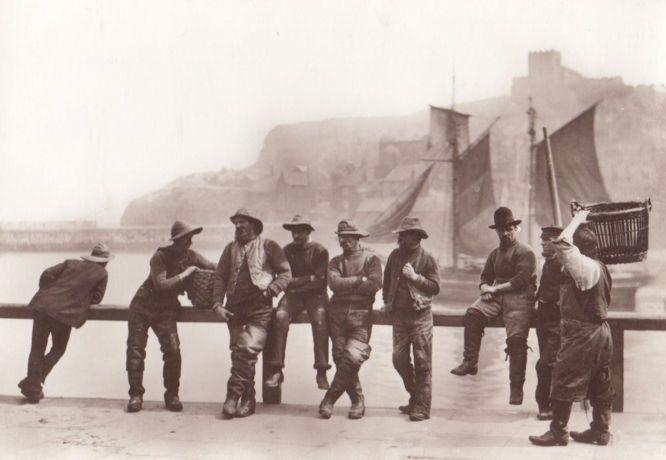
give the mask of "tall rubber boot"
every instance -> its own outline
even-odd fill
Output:
[[[518,337],[509,337],[506,341],[507,345],[506,352],[509,357],[510,395],[509,403],[512,405],[521,405],[523,400],[523,387],[525,379],[527,358],[527,347],[526,338]]]
[[[540,436],[529,436],[529,440],[534,444],[540,446],[564,446],[568,444],[569,436],[567,429],[568,422],[570,415],[572,406],[571,402],[552,400],[551,405],[553,413],[553,418],[550,424],[550,430]]]
[[[130,399],[127,406],[127,411],[132,413],[140,411],[142,408],[142,396],[145,390],[142,384],[143,371],[131,370],[133,371],[128,371],[128,380],[130,388],[129,391]]]
[[[458,366],[450,371],[452,374],[460,376],[468,375],[474,375],[479,371],[477,366],[481,342],[486,321],[485,318],[474,310],[468,309],[464,317],[464,345],[463,362]]]

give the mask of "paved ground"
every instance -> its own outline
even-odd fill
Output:
[[[257,414],[247,419],[220,420],[220,403],[186,403],[184,412],[176,414],[165,411],[161,402],[147,402],[145,410],[137,414],[126,414],[123,400],[48,398],[35,406],[24,404],[21,397],[0,396],[0,458],[32,459],[37,458],[80,458],[84,459],[117,458],[235,458],[283,459],[300,458],[434,459],[507,458],[606,458],[613,459],[666,458],[666,414],[617,413],[613,420],[613,445],[606,447],[591,446],[572,443],[566,447],[540,448],[529,445],[527,435],[541,433],[547,429],[547,422],[535,421],[533,412],[520,408],[493,409],[489,411],[435,410],[431,421],[412,423],[392,408],[369,408],[364,419],[355,422],[346,418],[346,401],[340,401],[332,420],[318,420],[314,406],[259,406]],[[572,417],[570,427],[581,429],[587,425],[585,412],[575,411]]]

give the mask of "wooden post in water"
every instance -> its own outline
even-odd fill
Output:
[[[562,225],[562,218],[560,208],[557,184],[554,168],[553,158],[547,129],[543,127],[544,140],[546,148],[547,160],[547,167],[549,187],[551,194],[551,198],[553,209],[553,214],[555,225],[561,227]]]

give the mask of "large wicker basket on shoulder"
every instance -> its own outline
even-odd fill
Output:
[[[210,308],[213,303],[213,285],[215,274],[215,270],[201,270],[201,269],[194,272],[186,281],[186,290],[188,297],[195,308]]]
[[[600,250],[600,259],[607,264],[616,264],[638,262],[644,260],[647,255],[648,248],[649,214],[652,202],[648,199],[642,202],[634,201],[629,202],[601,203],[582,205],[575,201],[571,202],[572,215],[578,210],[584,209],[590,211],[587,220],[599,240]]]

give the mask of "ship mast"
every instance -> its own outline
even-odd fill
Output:
[[[528,128],[528,133],[530,141],[529,169],[528,190],[528,244],[532,245],[533,239],[533,226],[535,218],[534,211],[535,193],[536,189],[534,181],[535,180],[536,158],[536,132],[535,128],[536,120],[536,111],[532,104],[532,98],[530,95],[529,100],[529,107],[527,112],[529,121]]]
[[[456,201],[457,193],[457,168],[459,156],[458,125],[455,114],[455,67],[452,77],[452,97],[451,108],[452,114],[449,118],[449,128],[453,134],[453,139],[451,147],[452,156],[451,160],[452,182],[452,191],[451,206],[452,212],[452,258],[453,268],[457,270],[458,264],[458,230],[457,226],[458,222],[458,213]]]

